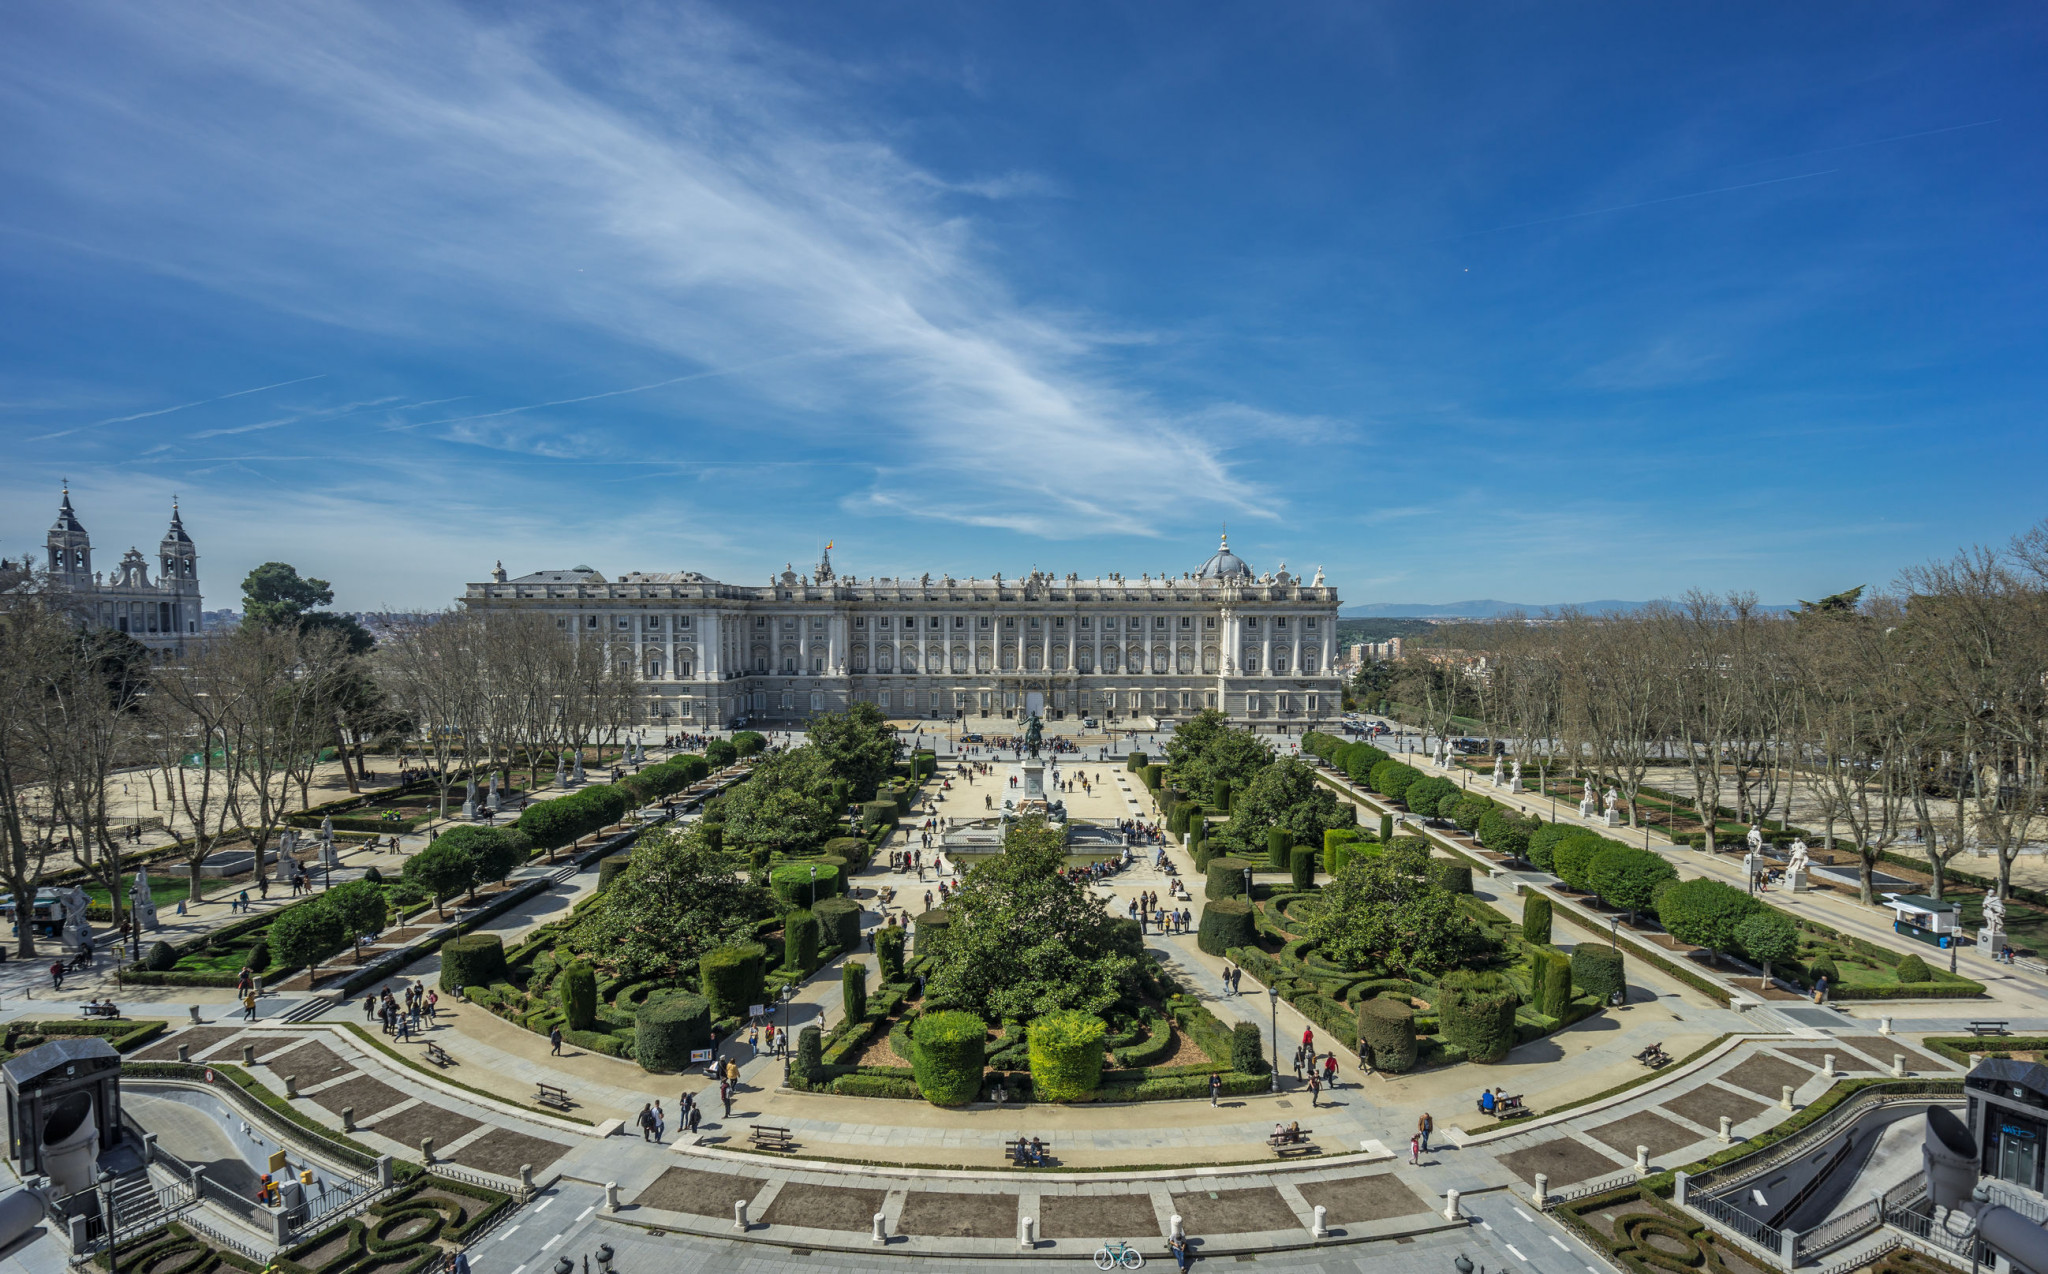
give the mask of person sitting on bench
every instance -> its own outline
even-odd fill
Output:
[[[1035,1165],[1042,1166],[1045,1161],[1045,1147],[1043,1141],[1035,1136],[1030,1140],[1029,1157],[1029,1162]]]
[[[1481,1113],[1491,1116],[1496,1113],[1497,1101],[1493,1090],[1482,1090],[1482,1094],[1478,1102],[1478,1107]]]

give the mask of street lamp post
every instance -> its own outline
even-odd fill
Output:
[[[1269,1091],[1275,1093],[1280,1091],[1278,1075],[1277,1005],[1280,997],[1277,988],[1268,987],[1268,991],[1271,1016],[1272,1046],[1273,1050],[1272,1069]]]
[[[795,983],[786,983],[781,992],[783,1027],[781,1034],[781,1046],[783,1050],[784,1070],[784,1081],[786,1085],[790,1077],[792,1062],[792,1051],[788,1047],[789,1007],[796,993]]]
[[[1253,869],[1248,866],[1243,871],[1245,883],[1245,895],[1248,903],[1252,900],[1253,874]]]
[[[817,874],[817,867],[814,863],[810,868],[810,900],[811,910],[815,909],[816,880]]]

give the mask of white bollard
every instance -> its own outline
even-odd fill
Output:
[[[606,1210],[611,1213],[616,1213],[621,1209],[620,1188],[617,1182],[606,1182],[605,1189]]]
[[[1326,1222],[1326,1207],[1322,1205],[1316,1205],[1313,1210],[1313,1219],[1311,1227],[1311,1234],[1313,1238],[1321,1238],[1328,1237],[1329,1231]]]
[[[1455,1189],[1446,1190],[1446,1205],[1442,1214],[1446,1220],[1454,1221],[1460,1219],[1461,1215],[1459,1208],[1459,1191]]]
[[[1882,1016],[1879,1021],[1878,1033],[1882,1036],[1888,1036],[1893,1033],[1892,1024],[1892,1018],[1889,1016]]]
[[[1790,1086],[1783,1086],[1781,1090],[1780,1108],[1790,1111],[1794,1109],[1793,1095],[1795,1090]]]
[[[872,1241],[879,1243],[887,1243],[887,1236],[885,1226],[885,1213],[878,1211],[872,1215]]]
[[[196,1005],[190,1005],[188,1010],[192,1024],[201,1024],[200,1010],[200,1006]]]
[[[1719,1117],[1719,1127],[1718,1140],[1725,1144],[1731,1141],[1731,1133],[1732,1123],[1730,1117],[1724,1115]]]
[[[1547,1174],[1535,1174],[1534,1183],[1534,1202],[1539,1209],[1547,1208],[1547,1193],[1548,1181]]]
[[[1647,1175],[1649,1171],[1649,1151],[1647,1145],[1638,1145],[1636,1152],[1635,1170],[1640,1175]]]
[[[1183,1218],[1177,1214],[1170,1216],[1169,1229],[1169,1238],[1185,1238]]]
[[[1018,1236],[1020,1248],[1027,1249],[1035,1249],[1035,1223],[1033,1217],[1020,1217],[1018,1229]]]
[[[1894,1077],[1902,1078],[1906,1076],[1905,1054],[1895,1054],[1893,1058],[1892,1073]]]
[[[1824,1054],[1823,1076],[1831,1078],[1836,1075],[1835,1066],[1835,1055],[1831,1054]]]
[[[739,1231],[744,1232],[749,1228],[747,1213],[748,1206],[745,1200],[735,1201],[734,1210],[734,1228]]]

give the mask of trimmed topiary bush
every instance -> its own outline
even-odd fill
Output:
[[[860,940],[861,906],[849,897],[837,896],[821,900],[813,910],[822,925],[822,941],[824,945],[835,946],[848,953],[858,948]]]
[[[1297,846],[1290,851],[1290,868],[1291,884],[1297,888],[1307,889],[1314,885],[1320,855],[1316,849],[1306,846]]]
[[[1831,985],[1839,985],[1840,975],[1836,963],[1830,955],[1822,954],[1808,965],[1809,976],[1816,981],[1823,976],[1827,978]]]
[[[1628,910],[1633,921],[1635,914],[1652,906],[1652,890],[1662,882],[1677,879],[1675,869],[1658,854],[1638,848],[1604,843],[1586,866],[1587,882],[1608,906]]]
[[[1068,1010],[1042,1015],[1028,1026],[1028,1049],[1035,1096],[1040,1100],[1073,1102],[1089,1100],[1100,1084],[1107,1026],[1102,1019],[1082,1011]]]
[[[849,960],[842,965],[842,1001],[847,1020],[853,1022],[865,1021],[867,1014],[867,966],[863,961]]]
[[[875,932],[874,943],[879,979],[885,984],[903,981],[905,931],[899,926],[885,926]]]
[[[1157,764],[1148,764],[1143,767],[1141,774],[1144,785],[1149,789],[1155,791],[1159,789],[1163,777],[1164,767]]]
[[[836,895],[839,891],[839,870],[834,865],[813,860],[785,862],[770,873],[770,890],[779,901],[790,907],[805,908],[813,905],[813,871],[815,871],[815,899],[819,901]]]
[[[1291,832],[1284,828],[1275,827],[1268,830],[1266,836],[1267,857],[1266,868],[1283,872],[1289,868],[1289,854],[1293,846],[1293,837]]]
[[[1929,967],[1918,954],[1908,954],[1896,967],[1895,973],[1899,983],[1925,983],[1934,981]]]
[[[1250,945],[1255,939],[1256,931],[1252,903],[1238,898],[1224,898],[1210,901],[1205,905],[1199,921],[1198,948],[1209,955],[1222,956],[1231,948]]]
[[[1575,947],[1570,958],[1571,978],[1580,991],[1594,997],[1603,1005],[1611,1004],[1625,991],[1625,973],[1623,956],[1617,949],[1583,941]]]
[[[763,1003],[766,947],[750,943],[716,948],[699,958],[700,990],[709,1002],[714,1020],[743,1016],[750,1006]]]
[[[1392,813],[1383,813],[1380,818],[1379,825],[1379,838],[1382,844],[1392,841],[1394,820]]]
[[[822,1063],[822,1033],[817,1026],[807,1026],[801,1029],[791,1067],[792,1078],[805,1083],[815,1082],[815,1077]]]
[[[1326,829],[1324,833],[1322,864],[1325,873],[1334,876],[1338,870],[1337,861],[1337,850],[1339,846],[1356,842],[1360,832],[1355,828]]]
[[[1230,1045],[1230,1065],[1232,1070],[1243,1073],[1257,1075],[1266,1073],[1269,1067],[1264,1054],[1264,1039],[1258,1026],[1250,1022],[1238,1022],[1231,1028]]]
[[[642,1008],[635,1017],[635,1056],[642,1068],[651,1072],[670,1073],[684,1071],[690,1064],[690,1052],[710,1047],[712,1021],[710,1003],[702,997],[685,994],[671,997]]]
[[[1514,1014],[1519,999],[1510,985],[1500,975],[1459,970],[1444,976],[1439,989],[1439,1032],[1444,1042],[1461,1048],[1470,1061],[1486,1064],[1501,1062],[1515,1043]]]
[[[1532,954],[1531,965],[1531,983],[1535,994],[1537,1011],[1552,1017],[1562,1018],[1569,1009],[1572,997],[1572,981],[1570,961],[1560,952],[1540,951]]]
[[[624,873],[631,865],[630,854],[615,854],[600,861],[598,865],[598,875],[597,892],[601,893],[608,889],[618,876]]]
[[[708,764],[721,769],[732,764],[738,758],[738,750],[730,740],[714,739],[706,745],[704,755]]]
[[[1553,915],[1552,903],[1548,897],[1538,894],[1531,894],[1525,899],[1522,920],[1522,930],[1525,941],[1540,945],[1550,943]]]
[[[1218,812],[1228,814],[1233,796],[1233,786],[1229,780],[1218,779],[1213,782],[1212,795],[1213,808]]]
[[[1432,859],[1428,867],[1428,878],[1441,889],[1454,894],[1469,894],[1473,892],[1471,867],[1463,862],[1441,859]]]
[[[1537,829],[1531,834],[1525,855],[1538,870],[1555,873],[1553,854],[1556,847],[1575,835],[1584,833],[1585,829],[1558,823],[1552,823]]]
[[[935,908],[916,916],[914,923],[919,951],[922,950],[927,939],[936,939],[942,930],[951,923],[951,914],[943,908]]]
[[[913,1068],[920,1095],[937,1106],[961,1106],[978,1097],[984,1068],[987,1027],[981,1019],[968,1012],[944,1011],[925,1015],[917,1020],[912,1032]]]
[[[1589,869],[1592,860],[1607,844],[1605,839],[1586,829],[1573,828],[1572,833],[1553,846],[1551,869],[1566,886],[1578,892],[1591,892]]]
[[[597,990],[595,974],[589,965],[579,960],[570,964],[562,970],[558,978],[559,996],[567,1028],[573,1030],[590,1030],[596,1022]]]
[[[248,967],[256,973],[261,973],[269,967],[271,960],[271,951],[267,942],[259,937],[252,945],[246,960]]]
[[[453,991],[461,987],[485,987],[494,982],[506,980],[507,973],[502,942],[497,934],[473,933],[447,940],[440,946],[441,964],[439,984],[441,990]]]
[[[1230,898],[1240,895],[1245,892],[1245,872],[1251,865],[1247,860],[1227,855],[1211,858],[1205,871],[1205,898],[1211,901]]]
[[[1418,1056],[1413,1009],[1408,1003],[1389,998],[1372,998],[1360,1002],[1358,1009],[1358,1038],[1362,1048],[1369,1056],[1373,1065],[1381,1071],[1399,1074],[1414,1068]]]
[[[809,911],[793,911],[784,917],[785,941],[783,968],[797,975],[806,976],[818,966],[822,926],[817,915]]]
[[[167,941],[155,941],[146,950],[145,966],[148,970],[161,972],[172,969],[178,958],[177,952]]]

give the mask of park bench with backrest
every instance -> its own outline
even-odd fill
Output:
[[[755,1148],[774,1151],[791,1151],[796,1147],[790,1128],[755,1124],[750,1127],[749,1136],[750,1142]]]
[[[539,1082],[535,1099],[538,1104],[566,1111],[573,1104],[565,1089],[559,1086]]]
[[[1019,1138],[1006,1141],[1004,1145],[1006,1160],[1019,1166],[1041,1166],[1052,1160],[1053,1143],[1041,1139],[1036,1146],[1038,1157],[1035,1161],[1031,1156],[1032,1138]]]
[[[425,1052],[428,1059],[440,1067],[445,1068],[453,1063],[453,1059],[441,1046],[436,1043],[430,1041],[425,1043]],[[563,1098],[566,1102],[566,1093]]]
[[[111,1002],[102,1003],[98,1002],[91,1002],[79,1005],[79,1016],[89,1019],[98,1018],[119,1018],[120,1014],[116,1005]]]
[[[1968,1028],[1973,1036],[1980,1037],[1987,1035],[2004,1035],[2009,1034],[2009,1020],[1973,1020],[1968,1023]]]
[[[1313,1134],[1313,1129],[1282,1129],[1269,1134],[1265,1142],[1280,1158],[1292,1154],[1314,1154],[1320,1152],[1310,1139]]]

